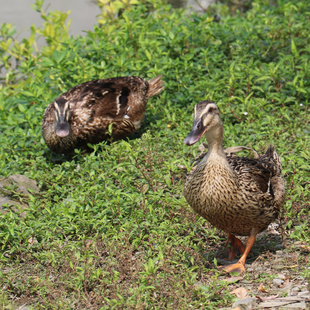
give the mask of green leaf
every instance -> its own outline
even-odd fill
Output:
[[[149,51],[147,50],[145,50],[146,55],[149,61],[153,60],[152,59],[152,57]]]
[[[298,57],[299,56],[295,43],[293,39],[291,39],[291,50],[294,57]]]
[[[175,36],[173,32],[169,32],[169,36],[171,40],[173,40]]]
[[[25,112],[26,110],[27,109],[23,106],[25,105],[19,104],[18,103],[18,108],[20,112]]]

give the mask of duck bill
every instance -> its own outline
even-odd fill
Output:
[[[61,138],[63,138],[69,135],[69,126],[68,122],[64,120],[61,120],[57,122],[56,131],[56,135],[60,137]]]
[[[205,132],[206,130],[206,129],[205,127],[204,129],[202,125],[201,128],[198,129],[195,123],[192,130],[189,134],[184,140],[184,143],[189,146],[194,144],[199,141]]]

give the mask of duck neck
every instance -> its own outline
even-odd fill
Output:
[[[214,155],[222,157],[226,159],[226,156],[224,152],[223,145],[223,128],[222,126],[218,126],[207,132],[206,131],[205,136],[208,142],[208,153],[211,155],[209,156]]]

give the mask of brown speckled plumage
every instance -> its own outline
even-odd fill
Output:
[[[276,219],[284,202],[285,193],[284,180],[281,174],[282,167],[278,156],[271,145],[264,155],[254,159],[239,157],[234,154],[225,155],[222,144],[223,134],[223,127],[216,104],[211,101],[205,101],[198,104],[195,109],[195,116],[193,130],[185,140],[186,144],[190,145],[198,141],[204,133],[208,141],[209,150],[199,163],[196,168],[187,178],[184,190],[184,196],[193,209],[213,225],[229,234],[255,237],[259,233],[266,229],[270,223]]]
[[[47,145],[52,151],[65,154],[71,152],[76,148],[85,147],[88,143],[95,144],[105,140],[110,140],[111,137],[108,132],[109,125],[113,122],[112,129],[112,136],[113,140],[118,140],[127,136],[131,133],[139,129],[145,113],[147,100],[152,96],[160,93],[164,88],[161,76],[156,77],[148,81],[138,77],[131,76],[129,77],[118,77],[99,80],[95,80],[78,85],[61,95],[52,103],[46,108],[43,118],[42,127],[43,136]]]

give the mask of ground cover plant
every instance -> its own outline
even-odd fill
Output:
[[[286,204],[281,214],[281,236],[265,236],[254,247],[248,259],[254,267],[248,271],[245,280],[256,288],[261,283],[269,287],[274,270],[255,272],[255,262],[271,262],[275,251],[283,251],[282,266],[289,265],[294,273],[309,280],[310,206],[309,130],[310,54],[310,5],[308,1],[282,0],[271,6],[267,0],[252,1],[249,11],[229,13],[226,5],[216,3],[202,16],[179,9],[175,10],[163,3],[132,5],[114,20],[102,21],[83,37],[70,37],[68,33],[67,14],[55,11],[46,14],[41,0],[33,7],[40,12],[44,21],[41,28],[32,27],[32,35],[21,42],[13,42],[14,27],[5,23],[1,26],[0,67],[6,70],[0,84],[0,178],[20,173],[37,181],[41,191],[27,196],[13,190],[12,198],[26,206],[22,209],[4,207],[0,216],[1,305],[4,309],[25,304],[34,309],[189,309],[216,309],[230,306],[235,298],[230,293],[235,280],[219,274],[215,268],[217,255],[225,242],[225,235],[211,227],[188,206],[182,194],[186,170],[190,169],[192,160],[200,151],[195,147],[188,147],[182,142],[191,128],[194,105],[204,99],[212,99],[219,105],[224,125],[224,146],[245,145],[262,152],[272,143],[281,157],[287,190]],[[162,95],[149,99],[145,120],[139,132],[127,140],[96,145],[94,151],[84,154],[78,149],[71,157],[52,154],[45,145],[41,133],[41,121],[44,110],[59,94],[76,85],[92,79],[131,75],[150,78],[163,73],[166,88]],[[43,36],[48,44],[40,51],[36,51],[36,35]]]

